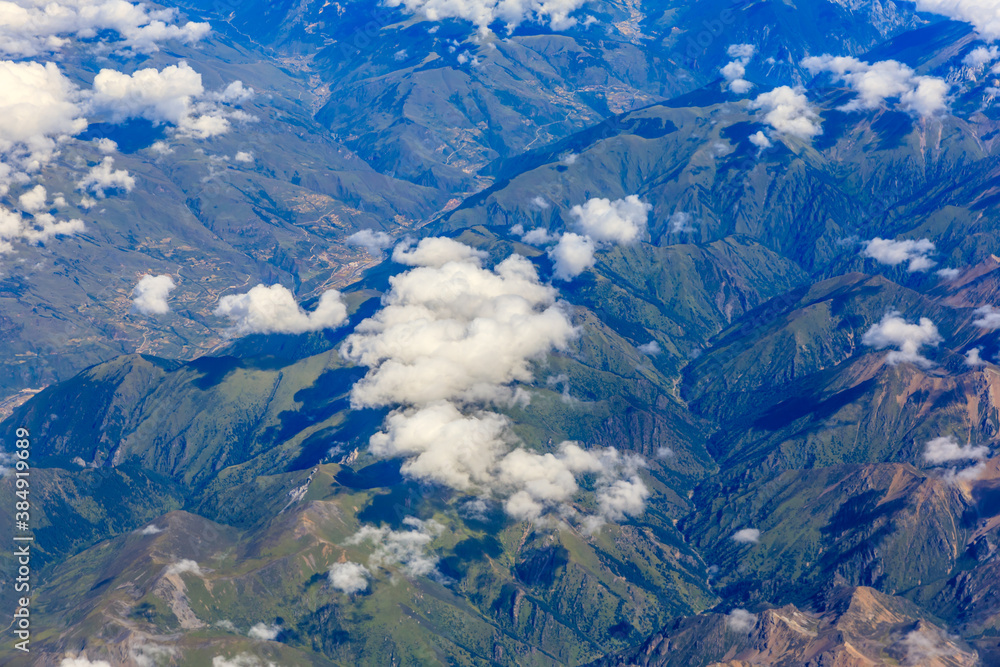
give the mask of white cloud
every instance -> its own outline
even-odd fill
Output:
[[[486,408],[525,401],[528,395],[515,384],[533,381],[531,362],[542,359],[553,350],[564,350],[576,332],[554,288],[540,283],[534,266],[522,256],[513,255],[490,270],[481,267],[481,253],[456,247],[458,242],[431,243],[426,239],[404,257],[409,263],[425,263],[390,279],[391,289],[383,298],[383,309],[360,324],[340,349],[345,359],[370,368],[368,374],[353,386],[351,397],[353,407],[399,406],[385,420],[382,430],[370,439],[370,450],[378,456],[404,456],[403,473],[461,490],[506,498],[505,509],[515,517],[535,520],[553,512],[563,517],[575,514],[569,503],[579,489],[575,475],[594,474],[598,515],[584,520],[589,527],[639,512],[648,492],[637,474],[640,459],[620,455],[614,450],[587,451],[572,443],[562,443],[555,452],[540,454],[523,448],[511,431],[507,418]]]
[[[526,232],[521,235],[521,239],[526,243],[533,245],[547,245],[557,240],[557,237],[544,228],[536,228]]]
[[[939,14],[960,21],[971,23],[982,36],[990,41],[1000,39],[1000,4],[995,0],[916,0],[917,10]]]
[[[59,236],[68,236],[85,231],[85,226],[82,220],[76,219],[61,221],[47,213],[36,213],[31,218],[26,218],[20,214],[0,206],[0,254],[14,251],[14,242],[23,241],[33,244],[45,243]]]
[[[114,141],[108,138],[99,138],[94,140],[95,146],[99,152],[107,154],[115,152],[118,148],[118,144]]]
[[[1000,57],[1000,47],[994,46],[989,47],[981,46],[974,49],[963,58],[963,65],[978,70],[982,69],[986,65]]]
[[[47,190],[41,185],[35,185],[33,188],[20,195],[18,201],[21,208],[25,211],[33,213],[40,211],[45,208],[47,200]]]
[[[337,327],[347,321],[347,310],[338,290],[328,290],[322,294],[314,311],[306,312],[297,304],[291,291],[278,283],[270,287],[260,284],[244,294],[223,296],[213,314],[230,319],[233,325],[229,332],[236,335],[244,335],[252,333],[291,333],[295,334]]]
[[[329,569],[328,576],[331,587],[349,594],[359,593],[367,589],[368,585],[369,570],[362,565],[351,562],[337,562]]]
[[[923,271],[932,267],[936,263],[927,256],[935,251],[935,244],[927,239],[916,240],[912,239],[898,240],[884,239],[877,237],[868,241],[861,253],[865,257],[872,258],[882,264],[895,266],[904,262],[909,262],[907,270],[911,272]]]
[[[773,144],[763,131],[758,131],[750,136],[749,141],[754,145],[761,149],[770,148]]]
[[[675,233],[690,233],[696,231],[691,214],[686,212],[679,211],[672,214],[669,220],[669,231]]]
[[[760,532],[758,529],[750,528],[746,528],[740,530],[733,534],[731,539],[739,543],[753,543],[755,544],[759,542]]]
[[[607,520],[622,521],[626,515],[636,516],[642,512],[649,493],[637,473],[642,464],[641,458],[621,454],[612,448],[601,450],[584,450],[575,443],[562,442],[554,453],[540,454],[523,449],[514,449],[499,462],[500,482],[516,490],[508,498],[505,505],[508,514],[518,519],[538,521],[550,510],[569,512],[567,504],[579,490],[577,479],[579,475],[588,474],[598,476],[596,496],[599,507],[598,515],[584,518],[584,525],[591,531]]]
[[[584,4],[583,0],[387,0],[386,5],[393,7],[403,6],[409,12],[422,14],[429,20],[438,21],[450,18],[457,18],[469,21],[478,27],[482,35],[488,33],[490,24],[497,21],[504,23],[509,30],[526,21],[544,24],[557,31],[564,30],[576,25],[577,19],[569,15]]]
[[[653,340],[648,343],[638,346],[637,349],[641,352],[648,355],[653,356],[660,354],[662,351],[661,347],[657,341]]]
[[[637,195],[629,195],[623,199],[613,200],[602,198],[592,198],[583,205],[576,205],[570,211],[570,215],[575,219],[574,226],[577,231],[588,236],[598,243],[608,243],[629,244],[640,240],[645,231],[649,213],[652,209],[651,205],[641,201]]]
[[[986,365],[988,363],[980,357],[982,348],[976,347],[967,351],[965,355],[965,363],[970,366],[975,367]]]
[[[282,628],[278,625],[272,625],[261,622],[254,625],[248,630],[248,637],[255,639],[267,641],[274,641],[280,635]]]
[[[242,151],[238,151],[234,157],[234,161],[242,163],[254,163],[254,157],[252,152]]]
[[[925,317],[920,319],[918,324],[912,324],[905,321],[898,312],[892,312],[885,315],[880,322],[872,326],[863,336],[861,344],[879,349],[890,347],[900,348],[887,354],[886,360],[889,364],[894,365],[901,362],[910,362],[923,367],[929,366],[933,363],[919,354],[922,346],[936,346],[943,340],[933,322]]]
[[[974,446],[968,444],[961,447],[955,437],[950,435],[936,438],[926,443],[923,459],[934,466],[955,461],[972,460],[981,461],[987,458],[989,454],[989,448],[985,446]]]
[[[796,89],[786,86],[782,86],[760,95],[749,103],[751,109],[758,110],[762,115],[762,120],[772,127],[777,132],[808,139],[823,133],[817,111],[809,102],[802,89]]]
[[[276,667],[274,663],[265,661],[253,655],[244,653],[245,654],[239,654],[231,658],[227,658],[223,656],[214,656],[212,663],[212,667]]]
[[[350,235],[346,239],[346,243],[364,248],[368,254],[374,257],[380,257],[385,248],[389,247],[392,243],[392,237],[384,231],[374,231],[370,229],[364,229]]]
[[[946,110],[949,84],[941,78],[918,75],[909,67],[894,60],[882,61],[870,64],[848,56],[835,57],[828,54],[804,59],[801,63],[814,74],[821,72],[829,72],[838,80],[842,81],[858,93],[858,98],[841,108],[846,111],[880,108],[888,98],[899,98],[899,107],[922,116],[936,115]]]
[[[151,524],[146,526],[137,532],[141,535],[146,536],[157,534],[163,532],[164,529],[159,528],[155,524]]]
[[[490,412],[478,412],[466,416],[454,403],[443,401],[412,410],[397,412],[388,416],[381,432],[372,437],[369,447],[374,455],[387,457],[402,456],[409,457],[401,469],[405,474],[422,479],[431,480],[457,489],[472,490],[479,486],[490,484],[493,479],[498,458],[509,448],[508,422],[503,416]]]
[[[87,174],[77,183],[78,190],[92,193],[99,199],[105,198],[108,191],[122,190],[126,192],[131,192],[135,185],[135,180],[127,170],[113,170],[114,158],[107,156],[100,163],[91,168]]]
[[[746,94],[754,85],[743,78],[746,72],[746,66],[756,51],[756,47],[751,44],[732,44],[726,51],[733,60],[723,67],[720,71],[727,83],[727,87],[733,92],[739,94]]]
[[[995,330],[1000,329],[1000,311],[990,305],[976,308],[975,313],[979,317],[973,321],[973,324],[981,328],[989,330]]]
[[[76,85],[63,75],[54,63],[45,63],[0,61],[0,167],[0,194],[5,193],[10,182],[26,180],[27,174],[36,172],[53,158],[58,143],[85,130],[88,125],[81,104],[82,95]]]
[[[540,196],[536,196],[530,200],[530,203],[540,209],[546,209],[550,206],[548,202],[544,197]]]
[[[95,77],[89,104],[94,112],[108,114],[113,122],[119,122],[132,118],[142,118],[159,123],[169,123],[177,127],[181,133],[199,138],[206,138],[225,133],[230,127],[230,117],[241,117],[238,112],[229,112],[219,104],[231,101],[225,93],[206,94],[201,75],[183,61],[159,70],[152,68],[141,69],[129,75],[112,69],[102,69]],[[232,101],[241,101],[239,95]]]
[[[556,289],[539,283],[534,266],[524,258],[514,254],[491,270],[481,269],[477,255],[439,265],[441,254],[425,253],[427,264],[393,277],[381,311],[359,325],[340,351],[348,359],[373,370],[351,390],[354,405],[374,407],[401,403],[423,407],[442,400],[469,402],[511,399],[512,392],[500,387],[513,381],[530,381],[529,361],[540,358],[552,348],[564,349],[575,331],[561,305],[556,303]]]
[[[83,656],[79,657],[64,657],[59,664],[59,667],[111,667],[109,662],[102,660],[92,661]]]
[[[133,305],[138,312],[149,315],[160,315],[168,313],[170,309],[167,299],[168,295],[177,286],[170,275],[144,275],[137,284],[132,292]]]
[[[148,149],[160,155],[168,155],[173,153],[174,149],[165,141],[160,140],[155,142]]]
[[[129,650],[129,655],[137,667],[156,667],[156,665],[170,664],[176,662],[178,650],[172,647],[153,644],[140,644],[131,646]]]
[[[182,559],[169,565],[165,571],[165,575],[170,575],[186,573],[194,574],[201,577],[203,574],[197,562],[190,559]]]
[[[254,89],[246,86],[239,80],[235,80],[226,86],[223,90],[209,94],[208,97],[212,100],[226,104],[239,104],[252,98],[257,93]]]
[[[588,236],[583,236],[570,232],[562,235],[557,245],[547,251],[554,264],[554,272],[553,276],[555,280],[569,281],[594,265],[596,261],[595,255],[596,245]]]
[[[422,521],[413,517],[406,517],[403,522],[412,529],[396,531],[384,526],[380,527],[364,526],[346,542],[355,545],[370,543],[376,548],[369,558],[369,563],[374,567],[400,566],[405,574],[412,577],[433,575],[436,571],[438,557],[427,552],[431,543],[445,528],[434,520]]]
[[[120,0],[61,0],[54,2],[47,0],[16,0],[0,2],[0,53],[20,57],[29,57],[57,51],[76,37],[86,39],[99,36],[103,39],[107,31],[117,34],[119,38],[109,42],[147,54],[158,50],[159,44],[168,40],[176,40],[188,43],[199,40],[209,32],[209,24],[190,22],[181,25],[174,24],[178,13],[176,9],[153,9],[141,4],[134,4]]]
[[[734,609],[726,616],[726,626],[730,629],[739,632],[748,632],[756,625],[757,617],[753,614],[744,609]]]
[[[961,272],[959,269],[953,268],[943,268],[936,271],[936,275],[940,276],[943,280],[949,281],[953,280],[959,276]]]
[[[656,457],[661,459],[665,459],[673,457],[675,453],[673,449],[669,447],[661,447],[657,449]]]
[[[441,267],[446,264],[456,262],[460,263],[473,262],[477,264],[486,257],[486,253],[449,238],[441,237],[424,238],[413,248],[413,241],[405,241],[399,244],[393,251],[392,260],[397,263],[409,266],[428,267]]]

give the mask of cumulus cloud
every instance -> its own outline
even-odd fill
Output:
[[[758,131],[749,137],[749,141],[754,145],[761,149],[765,149],[770,148],[773,144],[763,131],[758,130]]]
[[[955,20],[970,23],[985,38],[992,41],[1000,38],[1000,4],[995,0],[916,0],[916,5],[918,10],[946,16]]]
[[[131,192],[135,185],[135,180],[127,170],[113,170],[114,159],[108,155],[100,163],[91,168],[88,172],[77,184],[78,190],[92,193],[99,199],[104,199],[108,191],[113,191],[117,190]]]
[[[359,325],[340,350],[346,359],[372,369],[352,390],[352,403],[357,407],[375,407],[400,404],[425,407],[443,400],[465,402],[510,400],[514,395],[506,385],[515,381],[526,382],[532,378],[528,362],[543,357],[551,348],[564,349],[575,332],[562,305],[556,303],[556,289],[539,283],[535,267],[524,258],[514,254],[491,270],[480,268],[478,255],[445,246],[450,256],[466,258],[441,264],[444,257],[438,252],[420,253],[427,263],[390,279],[391,289],[384,299],[384,309]],[[422,242],[417,251],[440,246]]]
[[[188,573],[194,574],[202,577],[203,574],[197,562],[190,559],[182,559],[169,565],[165,571],[165,575]]]
[[[500,481],[515,490],[508,498],[505,505],[507,513],[517,519],[537,521],[554,508],[560,511],[569,511],[567,504],[579,490],[577,477],[584,474],[596,476],[598,513],[584,519],[584,526],[589,530],[594,530],[607,520],[620,521],[627,516],[635,516],[642,513],[649,491],[638,476],[638,470],[643,464],[640,458],[621,454],[613,448],[601,450],[584,450],[575,443],[562,442],[556,452],[540,454],[523,449],[514,449],[500,461]]]
[[[108,138],[99,138],[92,141],[99,152],[107,154],[115,152],[118,148],[118,144],[114,141]]]
[[[1000,57],[1000,47],[994,45],[989,47],[981,46],[974,49],[965,56],[962,61],[964,66],[977,70],[981,70],[986,65]]]
[[[866,257],[872,258],[882,264],[894,266],[905,262],[909,262],[907,269],[910,272],[926,271],[936,263],[927,256],[935,251],[935,244],[927,239],[910,239],[900,240],[884,239],[877,237],[866,242],[861,254]]]
[[[525,232],[521,235],[521,239],[526,243],[533,245],[547,245],[558,240],[556,236],[550,233],[547,229],[541,228],[536,228]]]
[[[267,624],[262,622],[254,625],[248,630],[248,637],[255,639],[267,641],[275,641],[283,629],[278,624]]]
[[[306,312],[297,304],[291,291],[278,283],[270,287],[260,284],[244,294],[223,296],[213,314],[230,319],[232,323],[229,333],[236,335],[244,335],[252,333],[290,333],[295,334],[337,327],[347,321],[347,309],[338,290],[328,290],[322,294],[314,311]]]
[[[672,214],[669,220],[669,231],[675,233],[690,233],[696,231],[693,223],[693,219],[690,213],[680,211]]]
[[[331,587],[349,594],[360,593],[368,588],[368,578],[371,572],[365,567],[357,563],[349,562],[342,562],[333,564],[328,572],[328,577]]]
[[[965,355],[965,363],[970,366],[975,367],[986,365],[988,363],[980,357],[982,348],[976,347],[967,351]]]
[[[989,448],[985,446],[960,445],[954,436],[949,435],[936,438],[926,443],[923,459],[933,465],[939,465],[956,461],[972,460],[981,461],[987,458],[989,454]]]
[[[870,64],[848,56],[824,55],[805,58],[802,63],[811,73],[830,72],[836,80],[843,81],[858,94],[857,99],[840,108],[846,111],[880,108],[888,98],[898,99],[900,108],[924,116],[938,115],[947,108],[948,83],[937,77],[917,75],[912,68],[893,60],[882,61]]]
[[[250,163],[254,162],[253,152],[243,151],[238,151],[235,155],[233,159],[237,162],[242,163]]]
[[[650,204],[641,201],[637,195],[631,195],[614,201],[604,198],[592,198],[582,205],[576,205],[570,211],[570,215],[575,219],[574,226],[577,231],[588,236],[598,243],[608,243],[629,244],[640,240],[646,229],[648,215],[652,208]]]
[[[175,661],[178,652],[176,648],[155,644],[143,644],[130,647],[129,654],[137,667],[154,667],[157,665],[168,664]]]
[[[757,617],[753,614],[744,609],[734,609],[726,616],[726,626],[730,629],[739,632],[748,632],[756,625]]]
[[[78,657],[64,657],[59,664],[59,667],[111,667],[109,662],[102,660],[91,661],[84,656]]]
[[[37,185],[20,195],[18,199],[19,204],[22,210],[33,213],[40,211],[45,208],[47,200],[47,190],[41,185]]]
[[[384,250],[392,244],[392,239],[390,235],[382,231],[376,231],[369,229],[364,229],[350,235],[346,238],[346,242],[350,245],[361,247],[370,255],[374,257],[381,257]]]
[[[265,661],[251,654],[243,653],[230,658],[222,656],[214,656],[212,663],[212,667],[276,667],[273,662]]]
[[[750,528],[746,528],[738,531],[731,536],[733,540],[739,543],[753,543],[755,544],[759,542],[760,532],[758,529]]]
[[[661,353],[662,351],[661,347],[657,341],[653,340],[648,343],[638,346],[637,349],[641,352],[650,356],[655,356]]]
[[[251,654],[243,653],[230,658],[222,656],[214,656],[212,663],[212,667],[277,667],[273,662],[265,661]]]
[[[732,44],[727,50],[728,55],[733,59],[720,70],[730,91],[739,94],[744,94],[752,88],[753,84],[744,79],[747,65],[756,51],[756,46],[749,44]]]
[[[589,236],[583,236],[570,232],[562,235],[556,245],[548,250],[548,254],[554,264],[554,272],[553,277],[557,280],[567,281],[571,280],[596,263],[596,246]]]
[[[509,30],[526,21],[546,24],[554,30],[565,30],[577,24],[577,19],[569,15],[584,4],[584,0],[526,0],[515,2],[508,0],[387,0],[386,5],[393,7],[401,6],[411,13],[418,13],[433,21],[457,18],[471,22],[479,28],[481,34],[488,33],[490,24],[498,21],[504,23]]]
[[[172,277],[168,275],[155,276],[151,275],[144,275],[132,291],[132,299],[133,305],[138,312],[149,315],[160,315],[168,313],[170,309],[167,299],[168,295],[176,286]]]
[[[486,253],[449,238],[441,237],[431,237],[422,240],[414,246],[413,240],[405,241],[397,246],[394,250],[392,258],[394,262],[408,266],[427,267],[441,267],[449,263],[462,262],[473,262],[477,264],[486,257]]]
[[[990,305],[976,308],[975,313],[978,317],[972,323],[981,328],[989,330],[995,330],[1000,329],[1000,311]]]
[[[918,324],[912,324],[905,321],[898,312],[892,312],[885,315],[880,322],[872,326],[863,336],[861,344],[879,349],[890,347],[900,348],[887,354],[886,361],[892,365],[908,361],[924,368],[933,364],[919,353],[922,346],[936,346],[943,340],[933,321],[925,317],[920,319]]]
[[[355,545],[368,543],[376,547],[369,559],[369,564],[375,567],[399,566],[408,577],[427,576],[436,573],[438,557],[428,553],[428,548],[433,541],[445,528],[434,520],[422,521],[413,517],[406,517],[403,522],[411,529],[398,531],[385,527],[364,526],[346,542]]]
[[[0,193],[4,194],[12,181],[26,179],[27,174],[36,172],[51,160],[58,143],[85,130],[88,125],[82,105],[82,92],[59,69],[54,63],[45,63],[0,61],[0,116],[4,122],[0,123]]]
[[[822,133],[818,112],[809,102],[803,90],[782,86],[759,95],[749,103],[750,108],[758,111],[763,121],[779,133],[809,139]]]
[[[936,271],[936,275],[940,276],[943,280],[949,281],[953,280],[959,276],[961,272],[959,269],[953,268],[943,268]]]
[[[15,242],[22,241],[35,245],[47,242],[59,236],[68,236],[85,231],[85,225],[81,219],[57,220],[53,215],[46,213],[37,213],[28,217],[0,206],[0,254],[13,252]]]
[[[75,38],[91,39],[98,36],[114,45],[145,53],[156,52],[163,41],[175,40],[187,43],[198,41],[208,33],[210,28],[207,23],[187,22],[182,25],[176,23],[179,12],[175,9],[154,9],[142,4],[134,4],[120,0],[61,0],[54,2],[47,0],[16,0],[0,2],[0,54],[21,57],[29,57],[57,51]],[[108,34],[116,35],[114,39],[107,39]]]
[[[147,526],[136,532],[141,535],[145,536],[157,534],[163,532],[163,529],[159,528],[155,524],[151,524]]]
[[[927,665],[959,664],[965,661],[962,652],[954,642],[957,638],[949,637],[932,626],[923,623],[903,637],[900,643],[905,650],[905,665],[917,667]]]
[[[230,129],[230,117],[242,118],[246,115],[228,110],[220,104],[241,102],[245,96],[206,93],[201,75],[184,62],[161,69],[147,68],[128,74],[110,69],[103,69],[95,76],[89,103],[92,111],[108,114],[114,123],[134,118],[141,118],[158,123],[168,123],[176,126],[181,133],[199,138],[206,138],[222,134]],[[234,82],[226,91],[239,83],[239,91],[247,91],[240,82]]]
[[[554,265],[554,280],[569,281],[596,263],[595,253],[598,248],[612,244],[629,244],[639,241],[646,233],[648,215],[652,208],[650,204],[641,201],[637,195],[630,195],[622,199],[592,198],[582,205],[576,205],[570,211],[574,228],[579,233],[568,232],[561,235],[556,245],[548,250],[548,254]]]
[[[443,484],[459,490],[503,497],[509,515],[535,520],[549,514],[573,515],[569,502],[578,491],[577,475],[591,475],[594,483],[599,520],[616,520],[639,512],[648,492],[638,475],[639,459],[619,455],[615,450],[586,451],[574,443],[561,443],[555,451],[542,454],[525,449],[514,435],[506,417],[488,408],[526,400],[526,393],[515,385],[532,381],[531,362],[543,359],[551,350],[565,350],[576,332],[554,287],[540,283],[534,266],[526,258],[514,254],[489,271],[481,266],[482,254],[449,239],[425,239],[414,249],[396,250],[394,258],[417,266],[392,278],[380,311],[357,327],[341,348],[343,358],[371,369],[351,390],[353,407],[397,406],[369,442],[371,453],[386,457],[405,457],[402,471],[409,476]]]

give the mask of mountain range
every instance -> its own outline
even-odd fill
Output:
[[[170,27],[208,23],[212,32],[147,48],[115,49],[108,32],[79,32],[63,46],[6,47],[3,69],[54,62],[87,128],[51,139],[59,149],[5,185],[0,205],[43,229],[45,210],[84,225],[44,238],[0,234],[13,247],[0,257],[4,498],[16,498],[13,442],[31,433],[32,654],[3,649],[0,663],[44,665],[585,665],[988,665],[1000,661],[1000,460],[992,456],[1000,427],[1000,193],[999,28],[987,19],[992,0],[955,5],[886,1],[522,2],[520,15],[492,2],[245,2],[186,0],[169,13]],[[115,98],[108,68],[147,78],[149,88]],[[170,288],[143,301],[139,279],[170,275]],[[170,93],[188,69],[196,71],[201,92]],[[19,170],[21,157],[2,130],[0,156]],[[0,503],[0,524],[14,534],[17,506]],[[0,596],[11,609],[18,599],[6,573]],[[16,572],[14,552],[2,553],[2,572]],[[96,171],[110,157],[127,175]],[[44,183],[40,207],[28,194]]]

